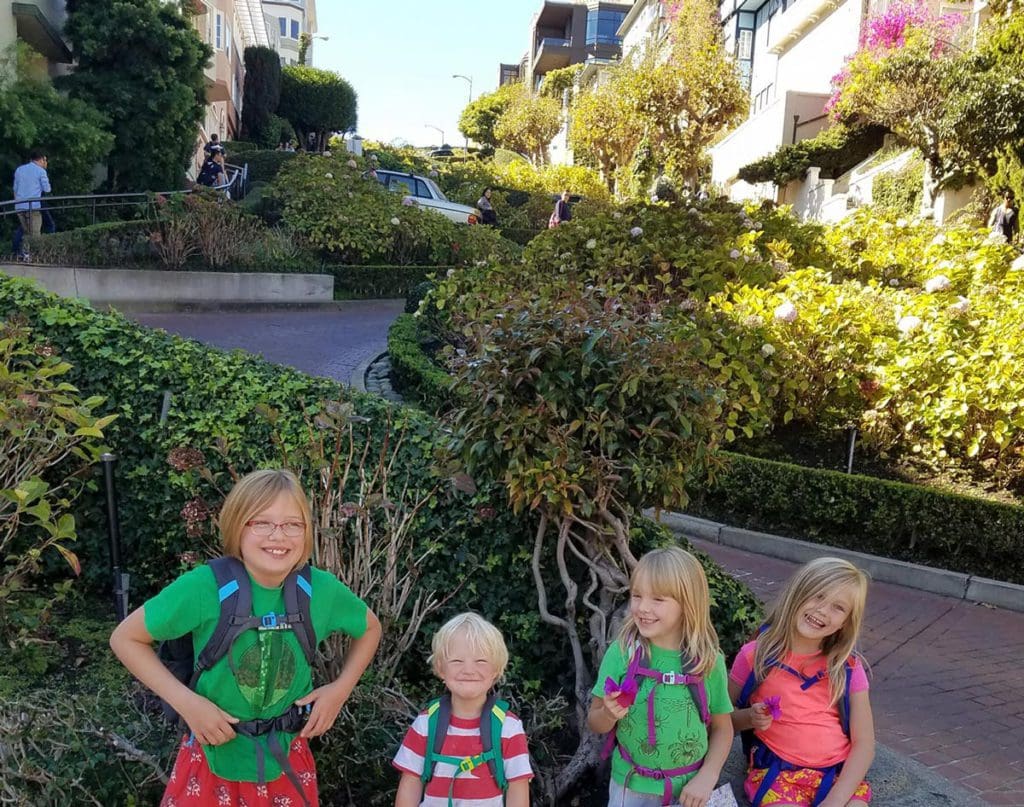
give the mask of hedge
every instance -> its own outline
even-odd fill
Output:
[[[407,296],[412,289],[426,280],[428,275],[435,274],[443,275],[449,267],[376,265],[346,265],[329,263],[314,271],[333,275],[335,299],[401,298]]]
[[[852,168],[882,147],[887,129],[877,125],[849,128],[840,124],[825,130],[814,137],[782,146],[772,154],[740,168],[738,175],[741,180],[751,183],[772,182],[779,186],[804,178],[809,167],[816,166],[821,168],[821,178],[837,178]]]
[[[693,496],[689,513],[739,526],[969,574],[1024,584],[1024,507],[1010,505],[903,483],[727,453],[729,462],[712,487]]]
[[[37,262],[84,267],[98,267],[117,266],[126,263],[146,263],[158,261],[150,240],[151,222],[144,220],[99,223],[71,230],[42,235],[31,239],[30,245],[33,257]]]
[[[449,397],[450,376],[430,359],[421,345],[419,322],[414,315],[406,313],[398,316],[388,331],[388,349],[393,379],[397,384],[401,393],[428,411],[435,412],[444,407]]]
[[[268,182],[274,179],[284,163],[296,156],[296,152],[290,152],[259,149],[255,150],[232,152],[227,155],[226,161],[231,164],[243,166],[248,164],[248,178],[250,182],[261,181]]]

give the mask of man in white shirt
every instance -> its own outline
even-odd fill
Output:
[[[47,172],[48,158],[41,149],[33,149],[29,155],[29,161],[15,170],[13,188],[16,211],[23,233],[27,235],[36,236],[40,235],[42,227],[41,196],[52,191]],[[20,258],[28,259],[27,250],[23,245],[20,250]]]

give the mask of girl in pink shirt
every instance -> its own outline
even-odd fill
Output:
[[[824,557],[815,560],[798,569],[782,591],[758,637],[741,648],[730,672],[729,693],[738,709],[732,714],[735,730],[746,732],[744,746],[750,752],[750,765],[744,789],[753,806],[836,807],[860,807],[870,803],[871,789],[863,779],[874,757],[874,729],[864,666],[855,648],[865,609],[867,576],[846,560]]]

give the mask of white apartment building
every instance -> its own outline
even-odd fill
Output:
[[[282,66],[298,64],[299,57],[300,37],[304,32],[312,37],[306,56],[306,65],[312,65],[314,46],[317,39],[327,37],[316,37],[317,28],[316,5],[315,0],[262,0],[262,9],[267,31],[272,40],[271,45],[280,55]]]
[[[845,61],[857,48],[865,7],[863,0],[721,0],[720,9],[727,52],[734,56],[751,99],[749,118],[712,148],[712,183],[726,190],[733,199],[775,198],[774,185],[751,186],[737,179],[738,169],[776,151],[780,146],[812,137],[831,124],[823,109],[831,93],[831,78],[841,71]]]

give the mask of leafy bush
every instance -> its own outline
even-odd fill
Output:
[[[492,254],[510,255],[515,253],[515,245],[503,241],[498,233],[486,227],[458,225],[441,215],[404,204],[401,196],[387,191],[377,182],[365,176],[355,160],[344,154],[330,157],[303,156],[289,164],[275,182],[274,193],[281,205],[285,221],[330,260],[347,264],[376,264],[433,266],[485,260]]]
[[[920,209],[923,184],[924,161],[919,158],[911,160],[901,168],[896,171],[885,173],[875,178],[872,185],[872,205],[881,215],[895,218],[901,216],[914,216]]]
[[[885,127],[873,125],[849,127],[837,123],[813,137],[790,144],[784,144],[772,154],[740,168],[738,175],[741,180],[751,183],[773,182],[777,185],[785,185],[794,180],[803,180],[809,167],[820,167],[822,178],[837,178],[881,148],[887,131]]]
[[[220,142],[226,152],[233,154],[259,150],[260,146],[256,143],[252,142],[237,140],[225,140]]]
[[[0,462],[0,638],[16,658],[35,638],[34,633],[46,618],[53,604],[67,593],[67,585],[59,584],[47,592],[36,592],[39,576],[51,552],[61,555],[77,575],[81,570],[79,559],[68,545],[76,540],[76,522],[71,510],[86,485],[84,473],[99,457],[104,430],[116,416],[97,417],[93,412],[104,404],[103,396],[84,397],[65,379],[72,369],[50,345],[34,342],[28,329],[16,319],[0,320]],[[22,665],[29,666],[29,658],[19,658]]]
[[[1012,582],[1024,583],[1024,508],[936,491],[923,487],[731,454],[728,463],[710,487],[693,497],[689,512],[738,526],[792,536],[815,542]]]
[[[447,267],[391,266],[373,266],[325,264],[324,272],[334,275],[334,299],[395,298],[402,297],[424,282],[424,278],[437,271],[445,271]]]
[[[150,239],[151,222],[143,220],[121,222],[105,222],[76,229],[49,234],[31,239],[32,255],[40,262],[48,264],[85,267],[128,266],[156,261],[156,255]]]
[[[273,181],[284,165],[296,157],[297,152],[290,152],[265,149],[247,151],[229,152],[225,160],[233,165],[248,166],[248,177],[251,182],[268,182]]]
[[[403,395],[430,412],[435,412],[444,407],[448,401],[451,379],[445,370],[437,366],[426,354],[422,343],[433,338],[422,332],[416,317],[411,314],[403,314],[398,316],[388,331],[388,350],[393,377]]]

